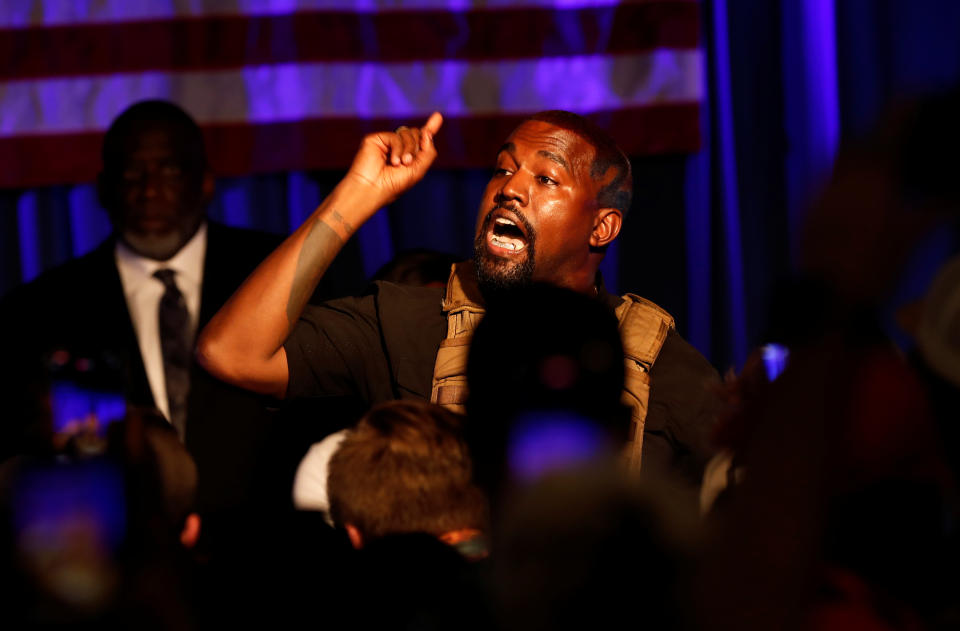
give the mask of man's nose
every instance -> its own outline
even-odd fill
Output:
[[[163,185],[163,175],[158,169],[151,169],[142,174],[141,185],[141,195],[145,198],[153,198],[158,196]]]
[[[526,205],[528,196],[527,187],[523,173],[519,171],[512,174],[505,179],[498,194],[498,203],[510,201],[513,201],[522,206]]]

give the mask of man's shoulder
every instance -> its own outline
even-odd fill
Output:
[[[317,325],[329,317],[325,314],[336,313],[348,315],[352,319],[360,319],[379,322],[382,327],[392,329],[401,329],[419,322],[424,324],[435,321],[445,321],[441,310],[442,288],[403,285],[387,281],[373,281],[358,295],[346,296],[307,305],[300,319],[310,321]]]
[[[713,365],[691,344],[676,330],[674,318],[669,312],[650,300],[629,293],[622,296],[616,296],[611,294],[601,295],[601,299],[616,313],[623,313],[626,305],[643,316],[634,328],[639,329],[649,337],[655,336],[657,326],[662,328],[662,340],[650,373],[653,387],[659,396],[664,396],[682,398],[693,392],[699,393],[712,390],[719,381],[719,376]],[[625,328],[621,322],[622,333]]]
[[[359,394],[368,404],[408,394],[422,398],[429,397],[432,373],[436,351],[446,332],[446,321],[441,308],[442,289],[401,285],[384,281],[375,281],[360,294],[307,305],[285,345],[290,376],[288,397],[314,396],[318,392],[328,394]]]
[[[651,470],[663,469],[679,475],[695,486],[699,485],[705,463],[712,453],[711,438],[719,407],[719,375],[711,363],[674,328],[670,328],[662,344],[659,354],[650,371],[650,390],[645,428],[644,453],[644,466]]]
[[[91,252],[68,261],[45,272],[31,282],[16,288],[0,299],[0,328],[6,344],[18,347],[31,357],[57,346],[96,352],[99,347],[125,343],[128,318],[121,284],[113,256],[113,240],[108,240]]]
[[[252,251],[251,254],[264,257],[279,245],[283,241],[284,236],[273,233],[255,229],[230,226],[216,221],[208,220],[208,247],[218,249],[222,247],[231,249],[238,248],[245,248],[244,253]]]
[[[280,244],[283,238],[279,235],[243,228],[232,227],[208,220],[207,246],[204,264],[203,305],[201,316],[202,322],[206,322],[220,306],[224,303],[257,266]]]
[[[90,251],[84,254],[68,260],[44,272],[34,282],[38,285],[58,281],[64,279],[71,279],[78,274],[84,274],[103,269],[115,268],[115,239],[111,236],[103,241]]]
[[[90,292],[96,290],[103,285],[105,275],[115,268],[113,256],[114,239],[109,238],[86,254],[70,259],[43,272],[35,278],[10,290],[0,301],[3,308],[50,299],[57,299],[83,291]]]
[[[371,285],[370,291],[374,291],[378,296],[381,304],[393,309],[441,314],[442,306],[442,299],[444,291],[443,287],[429,287],[399,284],[387,281],[374,281]]]
[[[665,340],[654,368],[660,367],[659,373],[677,371],[688,379],[696,379],[702,382],[719,383],[719,375],[713,365],[689,342],[680,335],[676,330],[672,329]]]
[[[437,350],[446,334],[447,326],[446,316],[442,309],[443,288],[402,285],[389,282],[379,282],[375,284],[383,339],[392,365],[400,395],[405,391],[421,398],[429,398]]]

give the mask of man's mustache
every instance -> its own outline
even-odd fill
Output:
[[[494,199],[495,205],[488,213],[484,219],[483,231],[486,231],[493,219],[492,215],[496,210],[501,209],[506,210],[514,214],[517,218],[519,222],[523,225],[525,234],[528,241],[532,242],[535,237],[535,231],[532,225],[523,213],[516,205],[510,202],[506,202],[498,197]]]

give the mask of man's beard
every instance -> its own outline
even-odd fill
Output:
[[[122,231],[121,236],[122,240],[134,251],[142,256],[159,261],[166,261],[173,257],[185,244],[188,240],[180,230],[172,230],[162,234],[145,235],[132,231]]]
[[[486,246],[486,240],[493,213],[487,214],[475,240],[474,247],[474,261],[479,289],[488,302],[497,296],[532,284],[534,268],[536,235],[532,226],[524,216],[515,209],[511,209],[524,227],[526,240],[525,257],[519,262],[491,255]]]

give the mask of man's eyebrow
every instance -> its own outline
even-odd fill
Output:
[[[546,150],[539,150],[538,153],[539,156],[544,157],[560,165],[565,169],[569,171],[569,165],[563,157],[559,155]]]

